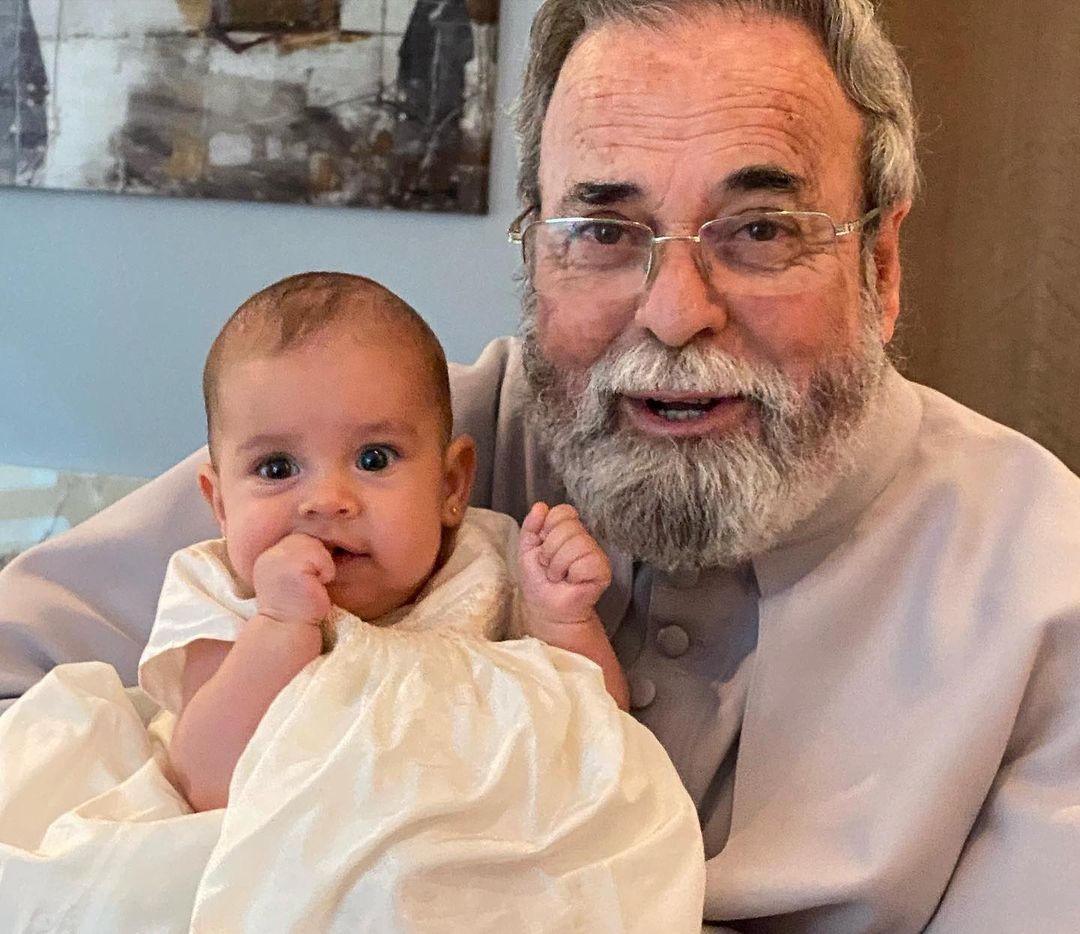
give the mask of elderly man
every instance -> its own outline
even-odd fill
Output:
[[[523,341],[498,341],[454,377],[456,418],[481,446],[476,502],[522,516],[533,499],[568,496],[610,549],[616,578],[599,607],[631,682],[634,712],[663,742],[699,809],[708,860],[707,920],[753,931],[1076,931],[1080,914],[1080,481],[1037,445],[898,375],[884,354],[899,311],[899,236],[915,187],[914,129],[907,77],[864,0],[548,0],[537,16],[520,112],[523,214],[510,230],[523,249],[526,270]],[[114,509],[11,566],[0,586],[0,689],[13,696],[58,662],[98,656],[132,679],[167,554],[214,529],[195,497],[195,456]]]

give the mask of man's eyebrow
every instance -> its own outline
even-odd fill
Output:
[[[733,172],[726,177],[721,186],[724,190],[742,192],[769,191],[779,193],[795,194],[804,190],[807,186],[806,179],[778,166],[768,164],[747,166]]]
[[[639,185],[628,182],[606,182],[588,181],[574,184],[559,202],[560,209],[579,204],[594,206],[605,206],[640,199],[643,195],[643,191]]]
[[[798,194],[807,188],[807,179],[777,165],[763,164],[743,167],[729,174],[718,187],[722,190],[730,192],[747,192],[766,191],[785,194]],[[605,206],[640,200],[644,197],[644,192],[640,185],[632,182],[615,181],[611,182],[586,181],[573,184],[559,203],[557,209],[562,212],[576,205]]]

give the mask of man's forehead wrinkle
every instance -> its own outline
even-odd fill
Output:
[[[812,138],[819,143],[825,131],[842,120],[842,116],[810,88],[780,88],[758,82],[723,89],[712,100],[702,101],[687,100],[673,111],[670,99],[651,99],[654,95],[621,88],[585,97],[570,94],[566,100],[573,102],[579,115],[573,126],[573,142],[588,144],[593,136],[602,136],[608,133],[632,133],[647,137],[658,137],[671,142],[685,142],[705,135],[733,130],[746,118],[754,122],[777,121],[793,135]],[[851,116],[853,127],[859,122],[853,110]]]
[[[653,119],[636,122],[615,121],[575,129],[568,145],[576,152],[616,153],[621,149],[650,152],[667,152],[690,143],[706,144],[710,140],[715,141],[715,149],[773,141],[778,149],[789,158],[795,158],[798,164],[791,171],[799,174],[821,134],[808,127],[800,129],[795,126],[777,125],[775,120],[763,119],[761,113],[747,108],[743,118],[722,127],[702,124],[693,126],[682,120]]]
[[[701,98],[689,93],[681,102],[685,105],[672,112],[670,100],[657,102],[663,106],[651,118],[667,118],[673,122],[692,121],[711,115],[732,101],[744,100],[758,94],[766,106],[778,108],[805,122],[819,122],[826,127],[840,115],[837,111],[845,107],[853,117],[858,113],[840,87],[823,53],[807,34],[806,43],[780,44],[780,54],[769,58],[767,62],[744,64],[717,54],[717,50],[706,53],[696,32],[693,43],[674,42],[685,54],[672,56],[672,45],[636,56],[633,70],[617,67],[620,47],[614,31],[608,37],[594,33],[572,56],[560,79],[561,89],[582,111],[611,109],[640,114],[657,88],[654,72],[690,71],[690,79],[698,84],[716,80],[715,104],[693,107]],[[785,31],[803,32],[800,26],[773,22]],[[732,35],[730,42],[739,43],[739,37]],[[674,74],[670,82],[679,83]]]
[[[661,42],[656,31],[624,24],[600,27],[571,53],[556,87],[541,140],[541,179],[553,201],[565,197],[575,183],[590,180],[630,182],[639,185],[650,213],[660,216],[669,188],[674,211],[721,209],[724,196],[748,190],[743,186],[723,187],[723,181],[739,168],[769,164],[804,180],[798,191],[783,192],[778,184],[759,188],[793,198],[797,206],[815,208],[826,202],[838,211],[839,188],[858,181],[863,120],[842,90],[817,42],[800,27],[783,21],[721,21],[710,14],[705,25],[713,26],[703,38],[701,21],[663,28]],[[698,208],[688,208],[687,196],[699,202]],[[694,180],[705,185],[693,196]]]
[[[653,123],[633,127],[620,123],[595,127],[574,135],[573,150],[583,153],[594,153],[597,162],[611,165],[612,175],[624,174],[629,177],[631,173],[622,171],[619,155],[641,153],[676,154],[688,144],[694,143],[693,156],[699,160],[713,155],[723,156],[730,151],[761,149],[760,153],[740,159],[739,169],[753,165],[771,165],[778,174],[783,172],[807,186],[819,168],[816,147],[808,144],[816,140],[816,134],[794,132],[787,126],[776,127],[775,121],[754,119],[756,115],[748,112],[746,120],[719,129],[702,127],[699,133],[687,132],[685,126],[679,125],[679,132],[667,133]]]

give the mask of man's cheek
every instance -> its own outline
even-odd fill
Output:
[[[857,312],[850,308],[850,299],[834,287],[794,296],[780,297],[740,297],[736,306],[745,347],[751,356],[777,368],[789,378],[798,381],[806,379],[825,362],[846,351],[855,341],[858,329]]]
[[[538,335],[545,356],[553,365],[575,369],[590,366],[604,354],[626,325],[627,317],[625,309],[607,308],[597,304],[573,307],[540,297],[538,301],[537,312]]]

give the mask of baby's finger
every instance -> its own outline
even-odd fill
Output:
[[[547,514],[548,508],[542,501],[534,504],[523,521],[519,538],[519,555],[523,556],[537,547],[541,542],[540,530],[543,524],[544,518]]]
[[[605,590],[611,584],[611,571],[610,564],[606,556],[601,550],[594,548],[589,550],[568,566],[565,577],[567,582],[573,584],[593,583]]]
[[[579,516],[577,511],[571,504],[563,503],[550,508],[544,520],[542,533],[544,537],[551,532],[552,529],[561,524],[568,521],[578,521]]]
[[[318,546],[310,550],[308,558],[309,564],[318,579],[324,584],[333,581],[336,575],[336,566],[329,550],[321,541],[316,540]]]
[[[293,533],[282,540],[279,544],[296,564],[296,567],[306,573],[311,574],[324,583],[333,579],[337,572],[329,549],[321,539],[304,533]]]
[[[539,533],[543,526],[546,518],[549,514],[550,510],[546,503],[538,500],[531,508],[522,523],[522,531],[534,533]]]
[[[546,558],[551,559],[570,539],[581,538],[592,544],[593,540],[588,534],[576,516],[564,516],[562,521],[553,525],[548,523],[543,536],[542,552]]]
[[[565,580],[570,567],[595,550],[595,543],[586,535],[576,535],[566,540],[551,556],[547,565],[546,574],[549,581],[555,582]]]

